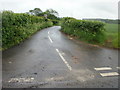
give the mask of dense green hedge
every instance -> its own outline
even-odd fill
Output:
[[[63,18],[61,26],[62,27],[62,31],[66,33],[67,34],[78,37],[80,39],[88,42],[95,43],[103,43],[105,39],[104,30],[105,30],[104,27],[104,23],[97,21],[91,21],[81,20],[77,20],[73,18]]]
[[[55,25],[59,25],[59,20],[52,20],[54,26]]]
[[[3,11],[2,14],[2,48],[3,50],[11,47],[18,44],[27,38],[31,36],[31,35],[39,30],[53,25],[53,24],[50,20],[44,21],[46,20],[42,17],[34,16],[27,14],[22,14],[14,13],[10,11]]]

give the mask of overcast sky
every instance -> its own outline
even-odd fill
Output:
[[[37,8],[39,8],[44,11],[51,8],[57,11],[58,12],[60,17],[66,17],[66,16],[70,17],[74,17],[78,19],[87,18],[98,18],[113,19],[117,19],[118,17],[118,1],[120,0],[0,0],[0,10],[12,10],[14,12],[20,13],[27,12],[32,9]]]

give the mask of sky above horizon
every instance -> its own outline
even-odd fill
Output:
[[[40,8],[43,12],[44,11],[47,9],[52,9],[56,10],[59,14],[59,17],[73,17],[78,19],[89,18],[96,18],[113,19],[117,19],[118,17],[118,4],[119,0],[0,0],[0,10],[10,10],[16,13],[22,13],[27,12],[32,9],[36,8]]]

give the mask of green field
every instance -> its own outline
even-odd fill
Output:
[[[106,40],[104,45],[108,47],[116,48],[120,48],[120,43],[118,43],[119,39],[118,41],[118,24],[107,24],[105,25],[106,33],[105,31],[106,36]],[[120,24],[119,25],[120,27]]]

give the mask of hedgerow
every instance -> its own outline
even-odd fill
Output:
[[[54,26],[55,25],[59,25],[59,20],[52,20]]]
[[[104,26],[105,24],[103,22],[95,21],[78,20],[77,20],[73,18],[63,18],[61,26],[62,27],[62,31],[66,33],[67,34],[74,36],[82,40],[93,43],[103,43],[105,39],[104,30],[105,32]]]
[[[14,13],[10,11],[3,11],[2,14],[2,50],[4,50],[18,44],[24,40],[29,37],[33,34],[39,30],[53,25],[53,24],[50,20],[46,21],[45,20],[43,17],[34,16],[27,14],[23,13],[23,14]]]

